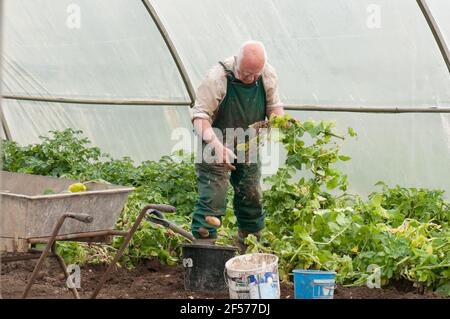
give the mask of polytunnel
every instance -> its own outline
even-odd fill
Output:
[[[2,137],[26,144],[37,142],[40,135],[46,135],[48,131],[70,127],[81,130],[97,146],[116,157],[128,156],[138,162],[150,159],[155,160],[170,152],[177,143],[172,133],[179,127],[191,131],[190,108],[195,98],[195,90],[210,67],[222,59],[235,54],[241,43],[250,39],[262,41],[266,47],[269,61],[277,70],[281,98],[287,112],[299,119],[335,120],[339,131],[353,126],[359,138],[344,142],[343,151],[353,158],[341,166],[349,176],[350,190],[363,194],[371,192],[378,180],[407,187],[439,188],[450,192],[450,67],[448,45],[450,41],[450,2],[443,0],[244,0],[4,0],[3,4],[2,99]]]

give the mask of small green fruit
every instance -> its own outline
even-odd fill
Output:
[[[76,192],[85,192],[87,190],[86,186],[82,183],[74,183],[69,186],[68,190],[73,193]]]

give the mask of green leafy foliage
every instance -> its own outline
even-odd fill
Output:
[[[374,267],[379,269],[382,286],[388,285],[392,280],[407,279],[419,287],[428,286],[445,295],[450,295],[450,234],[449,225],[450,207],[440,190],[392,187],[380,182],[380,190],[372,193],[366,200],[347,192],[348,178],[335,167],[338,162],[350,161],[350,157],[340,154],[340,141],[358,136],[350,127],[346,136],[339,136],[333,131],[334,123],[327,121],[316,122],[310,121],[301,122],[286,116],[269,119],[268,128],[280,130],[279,138],[288,153],[285,165],[265,181],[272,186],[263,193],[263,205],[267,215],[262,241],[258,242],[255,236],[248,237],[249,252],[261,251],[276,254],[280,259],[279,269],[282,279],[289,280],[292,269],[313,269],[336,270],[338,282],[348,286],[365,284],[374,279]],[[128,230],[143,207],[150,203],[172,204],[178,208],[177,212],[166,217],[189,231],[190,215],[197,196],[197,190],[193,156],[179,152],[162,158],[158,161],[147,161],[137,165],[129,158],[115,159],[90,145],[89,140],[80,137],[81,132],[69,129],[60,132],[52,131],[50,137],[43,137],[40,144],[21,146],[14,142],[5,141],[2,146],[3,170],[72,178],[82,181],[94,180],[135,187],[135,191],[131,193],[116,226],[117,229]],[[136,233],[121,261],[122,265],[131,267],[144,257],[157,256],[163,263],[172,264],[179,262],[183,238],[169,230],[144,221]],[[112,246],[64,242],[58,244],[58,250],[68,263],[108,262],[123,241],[123,237],[115,237]],[[218,231],[220,244],[232,244],[236,235],[236,220],[231,207],[232,190],[230,187],[227,214],[222,218],[223,225]],[[263,142],[262,136],[258,136],[257,143]],[[47,189],[43,193],[51,194],[51,190]],[[301,178],[293,178],[300,173]]]
[[[384,182],[379,182],[375,185],[382,187],[382,193],[374,193],[369,196],[372,198],[378,195],[383,204],[383,208],[389,211],[395,221],[392,222],[399,224],[406,218],[417,219],[426,222],[435,222],[439,224],[448,225],[450,220],[450,204],[443,199],[444,191],[412,188],[403,188],[399,186],[389,188]]]
[[[57,249],[56,249],[58,254],[63,257],[66,263],[69,264],[81,264],[86,262],[88,253],[86,251],[82,246],[75,242],[58,242]]]
[[[89,164],[99,161],[102,156],[99,148],[95,147],[88,147],[89,141],[87,138],[80,138],[76,137],[82,132],[71,129],[67,129],[63,131],[51,131],[51,137],[41,137],[42,143],[25,146],[19,146],[16,142],[10,141],[4,141],[2,147],[2,157],[3,169],[9,171],[58,177],[67,174],[71,174],[76,175],[82,173]]]
[[[319,269],[336,271],[338,282],[345,285],[363,285],[374,279],[374,268],[379,269],[381,285],[387,285],[391,280],[407,279],[419,286],[426,285],[444,292],[449,282],[450,241],[448,224],[449,216],[449,204],[444,200],[442,191],[420,189],[390,188],[381,182],[376,185],[382,186],[382,191],[372,193],[367,200],[347,193],[347,177],[334,167],[337,162],[350,160],[347,156],[339,154],[339,146],[336,141],[344,138],[332,132],[333,124],[325,121],[318,123],[311,121],[300,122],[287,116],[283,118],[271,118],[268,127],[279,129],[282,136],[281,140],[287,152],[286,164],[265,180],[272,186],[264,193],[263,204],[267,214],[267,226],[263,233],[264,242],[258,243],[254,237],[247,240],[250,245],[249,251],[260,251],[277,254],[280,259],[280,272],[283,279],[288,280],[293,269]],[[353,138],[357,134],[349,128],[349,136]],[[299,172],[302,177],[296,180],[292,177]],[[305,135],[312,137],[307,145]],[[310,174],[302,174],[305,170]]]

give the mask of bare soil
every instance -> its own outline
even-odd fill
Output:
[[[216,292],[200,292],[184,291],[184,269],[180,266],[170,266],[162,265],[156,260],[148,260],[136,268],[131,270],[120,268],[113,272],[112,278],[105,285],[97,298],[114,299],[228,299],[229,295],[227,290]],[[433,293],[418,294],[416,290],[409,285],[402,284],[388,289],[370,289],[366,287],[359,287],[345,288],[338,286],[335,292],[334,299],[437,299],[442,297]],[[65,279],[56,261],[52,258],[48,258],[43,268],[31,290],[29,298],[48,299],[64,299],[73,297],[71,292],[66,288]],[[0,290],[2,298],[20,298],[37,260],[29,260],[2,264],[0,282]],[[81,267],[81,288],[78,290],[81,298],[88,298],[97,286],[106,267],[105,265],[89,265]],[[292,283],[281,283],[281,299],[290,299],[294,297],[294,287]]]

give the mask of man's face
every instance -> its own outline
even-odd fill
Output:
[[[254,61],[248,61],[245,59],[243,59],[238,67],[237,73],[237,77],[244,83],[247,84],[251,84],[257,81],[259,77],[260,77],[264,67],[264,61],[258,61],[258,63],[254,63]]]

